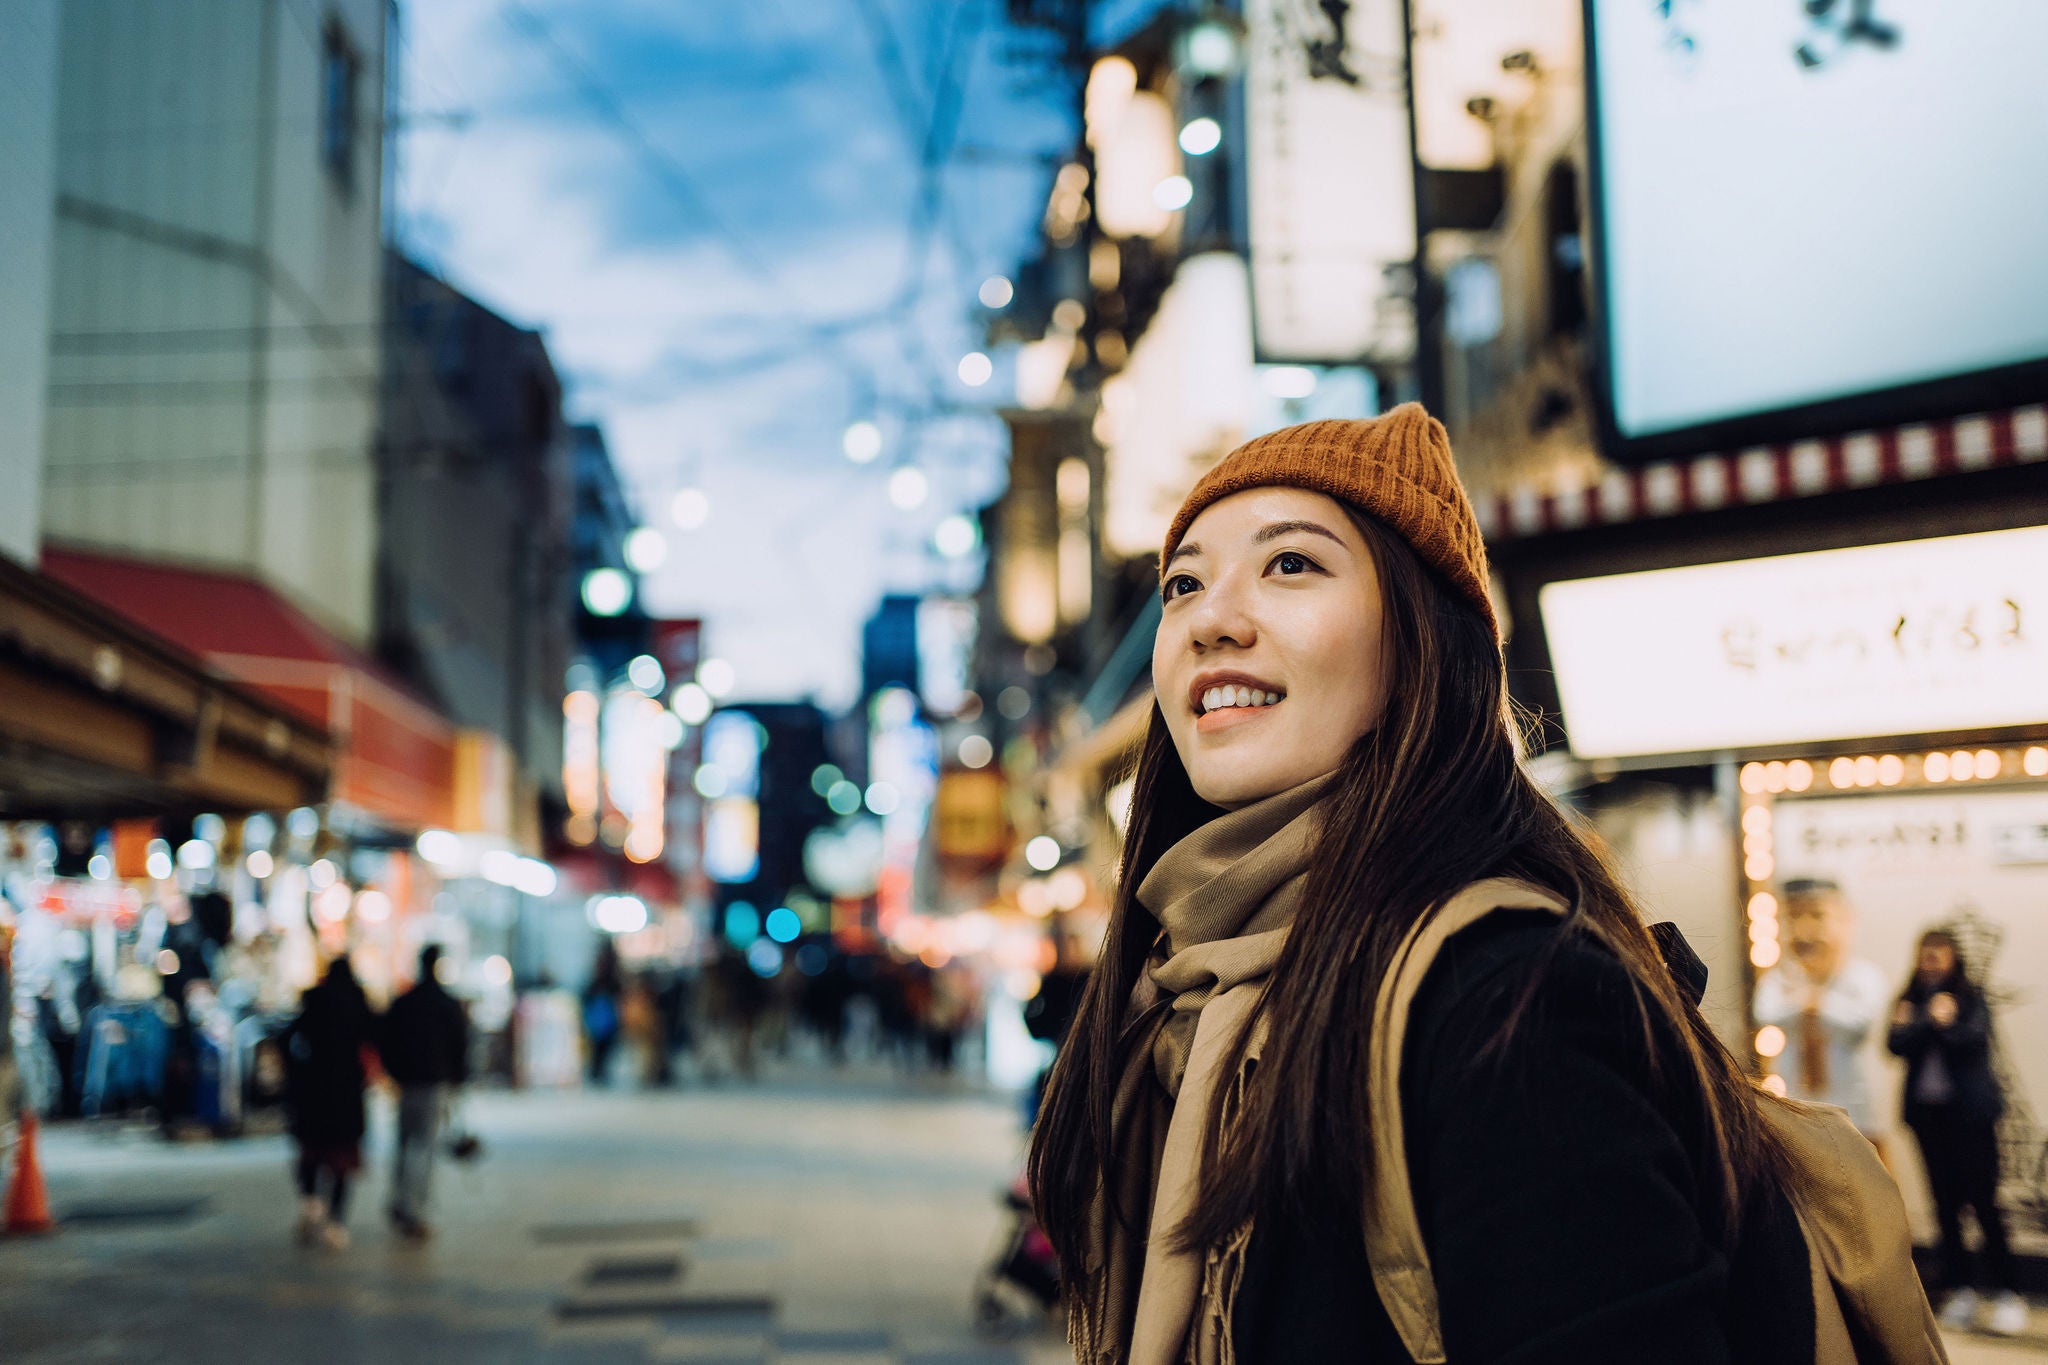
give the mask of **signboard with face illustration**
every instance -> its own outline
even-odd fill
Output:
[[[2048,43],[2048,4],[2023,0],[1587,0],[1595,275],[1600,287],[1606,421],[1614,452],[1651,459],[2037,401],[2048,373],[2048,254],[2040,246],[2048,214],[2048,86],[2038,66]]]
[[[1857,957],[1878,965],[1894,995],[1906,985],[1921,932],[1938,924],[1957,933],[1972,973],[1991,997],[2002,1074],[2015,1099],[2039,1114],[2048,1102],[2048,1050],[2038,1044],[2048,1033],[2048,861],[2038,853],[2048,839],[2048,792],[2036,787],[1944,792],[1928,790],[1778,799],[1772,806],[1772,830],[1781,878],[1822,877],[1838,884]],[[1861,1051],[1874,1079],[1879,1120],[1888,1128],[1898,1123],[1901,1070],[1885,1051],[1881,1026],[1867,1038]],[[1928,1216],[1919,1161],[1898,1159],[1899,1147],[1891,1164],[1918,1216]]]
[[[1540,604],[1572,752],[1580,758],[1614,758],[1733,751],[1777,745],[1984,730],[2048,723],[2048,526],[1557,582],[1541,589]]]

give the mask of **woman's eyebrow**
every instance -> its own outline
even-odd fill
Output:
[[[1260,529],[1253,537],[1254,543],[1262,544],[1297,532],[1321,536],[1342,544],[1342,539],[1336,533],[1317,523],[1304,520],[1290,520],[1272,523]]]
[[[1166,562],[1169,566],[1177,560],[1185,556],[1201,556],[1203,552],[1200,544],[1189,542],[1184,542],[1174,550]]]

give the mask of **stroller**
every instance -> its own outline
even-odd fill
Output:
[[[1021,1177],[1000,1196],[1010,1216],[997,1243],[997,1252],[976,1278],[974,1293],[974,1318],[978,1330],[990,1335],[1009,1335],[1028,1331],[1042,1324],[1059,1302],[1059,1270],[1052,1246],[1032,1214],[1026,1183]]]

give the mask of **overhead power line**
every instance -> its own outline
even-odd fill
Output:
[[[807,303],[792,291],[772,265],[718,212],[693,175],[631,118],[601,77],[560,41],[545,20],[519,0],[508,0],[504,13],[508,22],[545,56],[628,150],[632,151],[646,169],[720,244],[727,254],[759,282],[786,310],[792,323],[812,333],[819,346],[839,351],[848,364],[860,368],[843,351],[838,337],[818,332],[810,317]]]

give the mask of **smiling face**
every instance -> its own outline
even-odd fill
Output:
[[[1164,571],[1164,611],[1152,654],[1155,689],[1172,741],[1198,795],[1214,805],[1235,809],[1336,770],[1353,743],[1377,723],[1385,706],[1388,667],[1380,577],[1365,539],[1340,504],[1326,495],[1289,487],[1252,488],[1218,500],[1197,515]]]

